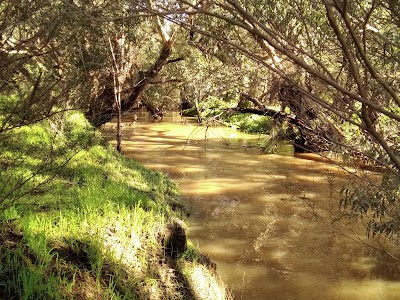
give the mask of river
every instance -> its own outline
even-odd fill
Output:
[[[253,147],[261,137],[240,134],[235,129],[219,127],[199,127],[194,124],[182,124],[178,115],[160,122],[151,122],[141,116],[136,124],[125,120],[123,131],[123,150],[126,155],[140,161],[148,168],[163,172],[179,184],[184,202],[189,204],[191,213],[186,222],[189,226],[189,238],[217,264],[217,273],[232,291],[235,299],[255,300],[260,299],[400,299],[400,264],[385,254],[362,244],[366,243],[373,247],[381,247],[376,241],[365,239],[365,228],[347,219],[332,221],[337,215],[340,187],[351,179],[350,175],[331,165],[316,161],[315,156],[294,155],[287,145],[277,146],[277,154],[260,154],[258,148]],[[115,123],[109,123],[108,132]]]

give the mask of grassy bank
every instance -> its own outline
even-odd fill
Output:
[[[0,205],[0,299],[229,299],[228,293],[211,268],[209,259],[200,253],[186,237],[184,224],[181,220],[185,214],[179,199],[177,187],[162,174],[149,171],[135,161],[126,158],[112,149],[79,113],[72,113],[34,125],[16,129],[0,135],[1,148],[0,159],[1,168]]]

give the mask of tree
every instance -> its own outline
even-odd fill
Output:
[[[130,53],[136,57],[135,59],[124,72],[125,82],[121,88],[121,111],[126,112],[135,106],[137,107],[144,106],[153,113],[157,109],[144,101],[139,101],[140,97],[147,87],[155,83],[157,76],[166,64],[179,61],[179,59],[169,59],[172,53],[175,38],[175,34],[170,34],[166,26],[161,19],[156,16],[137,15],[131,16],[136,10],[140,11],[147,7],[151,7],[151,2],[139,2],[133,5],[128,1],[122,1],[118,9],[106,10],[103,14],[108,16],[97,16],[91,19],[92,24],[100,28],[111,27],[119,33],[126,32],[126,41],[124,47],[128,47]],[[106,123],[114,117],[117,113],[117,108],[114,102],[114,88],[108,84],[111,80],[105,80],[106,77],[112,78],[111,66],[106,73],[103,69],[99,69],[91,75],[91,80],[95,89],[93,94],[86,114],[91,122],[96,126]],[[104,47],[107,41],[103,41],[102,48],[104,54]],[[77,13],[81,12],[81,8],[76,8]],[[127,10],[120,10],[124,6]],[[157,42],[159,42],[160,47],[157,47]],[[110,65],[114,64],[109,60]],[[154,33],[158,34],[158,39]],[[127,11],[129,16],[126,16]]]
[[[58,41],[56,37],[64,25],[60,20],[64,17],[60,6],[50,1],[38,1],[34,4],[30,4],[23,1],[2,1],[0,9],[2,22],[0,26],[0,68],[0,90],[1,94],[0,109],[0,133],[25,125],[34,123],[60,111],[67,109],[68,98],[67,94],[72,93],[78,89],[78,83],[75,76],[63,69],[63,61],[60,54],[62,50],[55,47]]]
[[[397,112],[399,103],[398,83],[392,73],[398,65],[396,39],[391,37],[389,33],[399,29],[391,20],[392,7],[383,1],[363,2],[350,4],[346,1],[323,1],[312,4],[306,1],[282,1],[271,3],[243,3],[233,0],[212,3],[212,5],[194,4],[184,1],[179,1],[184,9],[180,13],[201,14],[215,18],[240,32],[252,36],[258,47],[249,47],[239,39],[232,39],[207,28],[199,29],[187,22],[180,22],[183,26],[200,34],[204,34],[239,50],[295,86],[306,97],[323,109],[327,116],[338,117],[351,126],[357,126],[367,141],[371,140],[380,147],[380,163],[390,163],[395,169],[400,170],[400,160],[396,153],[397,144],[390,141],[399,140],[394,132],[390,138],[377,118],[390,122],[397,128],[400,119]],[[378,42],[386,42],[380,47]]]
[[[49,175],[52,171],[62,169],[79,150],[87,145],[92,137],[76,135],[71,125],[75,116],[65,112],[78,108],[80,104],[77,100],[84,97],[87,86],[80,68],[75,68],[79,60],[74,49],[74,29],[85,22],[71,13],[62,1],[42,1],[0,1],[0,8],[0,171],[0,209],[2,210],[15,204],[17,200],[26,195],[37,192],[53,179]]]
[[[55,1],[43,0],[32,2],[7,0],[0,2],[0,138],[6,143],[10,136],[5,133],[21,126],[34,123],[65,110],[80,109],[94,125],[98,126],[135,107],[144,106],[155,115],[161,106],[169,106],[181,97],[197,102],[200,111],[206,99],[241,102],[245,98],[266,112],[268,104],[286,106],[295,117],[293,124],[301,129],[301,134],[314,144],[324,143],[324,149],[334,149],[346,155],[359,156],[383,167],[387,171],[386,186],[380,187],[388,195],[379,208],[385,212],[391,210],[397,191],[393,184],[400,176],[400,160],[399,37],[399,3],[394,0],[376,0],[352,2],[346,0],[294,1],[282,0],[273,2],[228,0],[190,2],[186,0],[162,2],[120,0],[116,1]],[[361,215],[378,209],[371,201],[363,202],[354,192],[348,192],[343,204],[358,208]],[[393,221],[399,214],[391,214]]]
[[[302,118],[311,130],[307,134],[314,135],[345,155],[357,156],[383,167],[386,173],[382,185],[374,185],[370,190],[364,186],[357,189],[348,189],[341,205],[349,208],[357,215],[371,218],[368,227],[372,232],[398,236],[400,225],[397,201],[399,189],[397,184],[400,177],[400,140],[399,131],[400,111],[399,90],[400,86],[399,75],[400,32],[399,27],[398,1],[388,0],[358,1],[337,0],[252,2],[235,0],[189,2],[185,0],[178,0],[175,11],[166,6],[161,14],[184,27],[195,36],[200,34],[199,43],[207,37],[224,50],[232,48],[261,65],[270,79],[268,91],[271,97],[283,100],[288,98],[278,96],[288,94],[289,89],[294,89],[292,100],[302,101],[297,106],[299,112],[318,111],[317,118],[304,118],[313,114],[305,113]],[[332,139],[333,135],[317,136],[323,125],[334,127],[344,139]],[[281,83],[280,87],[274,90],[273,73]],[[258,98],[259,102],[265,103],[265,98]],[[304,101],[310,108],[302,108]],[[162,8],[161,4],[155,12],[159,13]]]

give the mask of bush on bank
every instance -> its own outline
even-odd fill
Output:
[[[1,178],[0,189],[0,299],[226,299],[231,296],[209,266],[209,262],[190,241],[185,252],[175,259],[166,254],[165,234],[169,224],[176,222],[184,225],[180,219],[185,215],[179,200],[177,186],[160,173],[149,171],[135,161],[124,157],[109,146],[79,113],[67,113],[30,126],[21,127],[0,135],[0,174]]]

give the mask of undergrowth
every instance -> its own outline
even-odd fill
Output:
[[[228,119],[229,125],[237,127],[240,130],[246,133],[250,133],[269,134],[272,129],[272,119],[267,116],[256,115],[252,114],[235,114]]]
[[[175,260],[166,256],[162,241],[167,224],[185,216],[184,207],[179,201],[177,186],[160,173],[147,170],[137,162],[123,156],[111,148],[79,113],[69,113],[62,118],[47,120],[35,125],[20,128],[0,136],[2,146],[0,154],[1,172],[0,197],[0,299],[229,299],[229,293],[209,267],[210,263],[190,242],[186,252]]]

